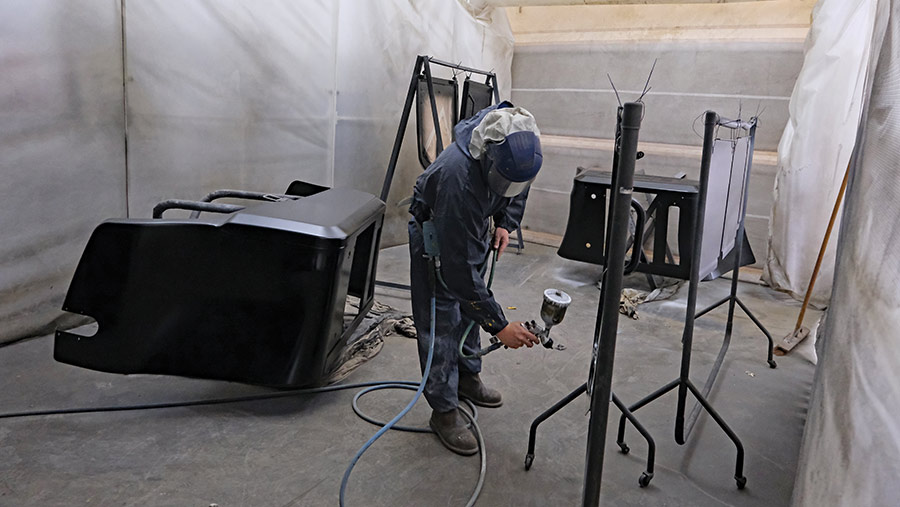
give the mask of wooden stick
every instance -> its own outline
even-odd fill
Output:
[[[826,249],[842,200],[848,181],[850,166],[849,162],[843,178],[825,234],[824,238],[819,251],[817,260],[809,283],[794,332],[796,333],[802,326],[804,317],[814,286]]]

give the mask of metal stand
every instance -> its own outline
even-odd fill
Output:
[[[686,312],[680,377],[667,384],[636,403],[625,407],[614,394],[611,399],[622,412],[619,423],[617,442],[622,452],[627,454],[630,450],[625,441],[625,420],[630,421],[648,443],[647,471],[643,473],[638,483],[643,487],[652,479],[656,445],[648,432],[637,420],[633,413],[658,398],[677,388],[679,394],[675,430],[676,443],[684,444],[693,429],[702,409],[706,410],[737,447],[735,478],[739,489],[747,484],[743,472],[743,446],[738,438],[707,400],[723,362],[732,336],[734,311],[736,306],[740,307],[768,339],[768,363],[771,368],[776,367],[773,357],[773,340],[770,333],[740,299],[737,295],[738,282],[745,237],[744,222],[749,184],[749,168],[752,164],[753,141],[755,137],[756,121],[744,122],[720,119],[714,112],[707,112],[700,185],[697,193],[698,203],[693,209],[694,222],[691,226],[691,261],[687,267],[686,277],[689,281],[688,308]],[[750,138],[747,164],[744,173],[742,207],[733,252],[732,279],[730,295],[695,314],[699,278],[701,243],[715,131],[718,126],[748,130]],[[729,310],[723,343],[706,383],[702,389],[698,389],[689,379],[694,320],[728,302]],[[528,452],[526,456],[526,469],[530,468],[533,462],[537,427],[588,389],[585,383],[536,418],[531,427]],[[697,400],[689,415],[685,418],[686,400],[689,391]],[[618,152],[614,156],[613,171],[610,188],[615,189],[617,184]],[[657,253],[666,257],[671,264],[671,255],[663,238],[662,244],[666,248]],[[647,265],[642,250],[639,258]],[[645,240],[648,234],[646,230],[640,237]],[[605,243],[609,244],[609,229]],[[654,200],[649,211],[658,203]],[[617,138],[621,134],[617,128]],[[607,285],[605,279],[602,288]]]
[[[431,114],[435,132],[437,153],[441,152],[444,147],[439,121],[431,70],[431,64],[469,73],[484,75],[486,84],[493,88],[494,101],[499,104],[500,100],[496,74],[491,71],[481,70],[436,59],[429,56],[419,55],[416,59],[400,121],[383,183],[380,199],[386,203],[388,198],[410,116],[417,92],[419,76],[424,74],[429,95],[429,101],[431,108]],[[408,285],[376,280],[375,285],[404,290],[411,290]],[[524,248],[521,226],[517,233],[518,239],[516,247],[519,254]]]
[[[530,470],[534,460],[534,454],[536,443],[536,435],[539,425],[587,391],[587,383],[584,383],[537,417],[530,426],[528,449],[525,460],[525,469]],[[654,476],[655,450],[655,442],[650,434],[614,393],[611,394],[612,401],[622,413],[634,426],[647,442],[648,449],[646,470],[640,476],[638,482],[640,487],[647,487]],[[617,443],[622,453],[627,455],[630,451],[630,447],[620,438]]]
[[[620,302],[625,264],[626,244],[628,231],[639,130],[643,111],[643,104],[633,102],[624,104],[620,122],[621,134],[618,140],[618,161],[614,184],[611,188],[610,223],[606,270],[597,321],[599,330],[595,331],[593,373],[588,383],[588,391],[591,395],[590,412],[582,506],[591,507],[599,504],[606,432],[610,401],[613,397],[611,389]]]
[[[611,390],[611,379],[623,276],[626,270],[625,257],[630,209],[633,205],[631,198],[637,149],[638,133],[644,105],[637,103],[628,103],[619,109],[616,136],[617,141],[614,153],[612,182],[610,196],[610,218],[604,243],[604,255],[608,262],[602,278],[600,300],[594,334],[594,353],[588,381],[577,388],[536,418],[530,428],[528,449],[525,460],[525,467],[528,471],[533,464],[537,429],[540,424],[584,393],[591,394],[591,404],[583,501],[585,505],[596,505],[599,500],[607,420],[610,400],[630,420],[646,440],[648,445],[647,467],[638,481],[641,488],[648,485],[654,474],[655,442],[649,433]],[[639,260],[640,246],[633,250],[629,271],[635,268]],[[619,442],[621,451],[627,454],[631,449],[623,442]],[[639,230],[643,223],[643,213],[639,213]]]
[[[678,387],[678,395],[675,425],[675,441],[682,446],[693,429],[702,409],[707,411],[716,423],[734,443],[737,452],[734,478],[739,489],[744,489],[747,480],[743,473],[744,448],[739,439],[707,400],[719,372],[731,340],[735,305],[739,306],[768,338],[768,363],[771,368],[777,367],[773,357],[773,340],[770,333],[737,296],[737,292],[744,240],[744,218],[746,211],[749,182],[749,169],[744,174],[744,190],[742,210],[734,247],[734,261],[730,295],[695,314],[699,275],[699,265],[701,242],[699,237],[694,242],[687,308],[682,344],[683,348],[680,377],[628,407],[632,413]],[[729,306],[725,335],[717,358],[702,389],[698,389],[689,379],[694,320],[727,302]],[[697,214],[696,230],[702,235],[703,223],[709,179],[710,164],[716,126],[723,125],[735,129],[735,122],[723,122],[715,113],[708,111],[705,117],[705,130],[701,171],[701,189]],[[754,119],[748,124],[738,123],[736,128],[746,128],[750,133],[750,139],[747,167],[751,166],[756,124]],[[686,419],[685,414],[688,390],[698,401]],[[619,423],[617,442],[624,443],[626,417],[621,417]]]
[[[416,59],[401,117],[388,165],[380,197],[383,202],[387,201],[409,119],[417,91],[417,85],[420,74],[424,73],[429,94],[432,117],[434,124],[437,149],[438,153],[443,150],[444,145],[441,133],[436,102],[432,85],[431,64],[462,71],[486,76],[486,82],[492,84],[495,102],[500,102],[496,74],[492,72],[472,68],[435,59],[429,56],[419,55]]]

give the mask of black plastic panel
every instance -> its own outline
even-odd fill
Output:
[[[468,77],[463,81],[462,95],[462,99],[458,121],[462,121],[471,117],[476,113],[489,106],[493,103],[493,88],[489,85],[472,80]]]
[[[426,77],[420,74],[417,85],[416,102],[416,118],[418,157],[423,168],[427,168],[437,157],[440,153],[436,145],[435,127]],[[458,84],[456,80],[432,78],[432,88],[434,92],[442,143],[444,148],[450,145],[454,139],[453,129],[458,122],[457,115],[459,110],[458,101]]]
[[[208,220],[111,220],[98,225],[87,244],[64,303],[64,310],[94,317],[100,330],[90,338],[58,330],[53,354],[58,361],[96,370],[119,373],[155,373],[291,387],[319,384],[337,366],[348,337],[360,320],[344,325],[344,307],[348,292],[361,297],[362,316],[371,305],[378,242],[385,205],[374,196],[349,189],[330,189],[296,201],[258,204],[239,212]]]

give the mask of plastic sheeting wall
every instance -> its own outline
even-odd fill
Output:
[[[839,241],[833,296],[820,346],[819,363],[812,402],[804,434],[793,502],[794,507],[867,506],[897,505],[900,498],[900,419],[900,350],[897,331],[900,327],[900,206],[900,47],[900,0],[879,0],[870,72],[874,73],[848,190]]]
[[[401,110],[417,54],[427,54],[446,61],[461,62],[475,68],[492,69],[497,73],[501,99],[510,97],[513,39],[505,11],[491,8],[471,13],[457,1],[392,1],[341,0],[336,61],[338,91],[335,131],[334,167],[334,186],[349,186],[379,195],[400,117]],[[408,214],[406,206],[397,207],[397,202],[411,195],[415,179],[422,171],[417,158],[414,125],[411,120],[405,139],[387,206],[387,214],[382,241],[383,246],[406,242]],[[452,78],[452,73],[435,66],[433,70],[435,77]]]
[[[155,203],[170,197],[197,199],[216,188],[235,188],[282,193],[294,178],[322,185],[331,185],[334,116],[336,19],[339,3],[330,1],[308,2],[273,1],[262,3],[234,0],[212,2],[143,0],[125,2],[128,145],[129,215],[148,218]]]
[[[461,61],[471,66],[497,70],[502,89],[509,90],[513,40],[503,9],[471,13],[460,2],[340,0],[252,2],[248,0],[190,1],[141,0],[125,2],[128,123],[129,214],[149,217],[153,204],[167,197],[196,198],[211,190],[232,187],[269,192],[283,191],[294,178],[323,185],[347,186],[379,194],[416,54],[428,54],[447,61]],[[419,171],[412,135],[407,136],[394,182],[382,244],[405,242],[407,211],[393,204],[407,196]],[[450,73],[436,70],[435,76],[451,77]]]
[[[802,298],[806,290],[843,176],[853,150],[862,102],[865,70],[869,52],[876,0],[821,0],[814,9],[812,26],[806,43],[804,63],[791,97],[789,120],[778,148],[779,168],[775,185],[775,200],[771,213],[767,258],[763,278],[772,286]],[[831,293],[835,254],[836,235],[832,235],[811,299],[816,306],[826,306]]]
[[[55,324],[73,270],[92,228],[106,217],[149,217],[154,203],[166,198],[198,198],[219,187],[275,192],[284,191],[293,179],[379,192],[417,53],[497,71],[503,99],[509,96],[513,41],[504,9],[472,11],[461,2],[333,0],[306,1],[196,0],[0,0],[0,62],[5,76],[0,82],[0,232],[0,341],[47,331]],[[394,182],[383,240],[384,245],[405,242],[407,211],[394,204],[409,194],[419,171],[411,124]],[[450,72],[435,71],[436,76],[451,77]]]
[[[74,268],[88,235],[97,223],[108,217],[126,214],[121,18],[118,0],[0,0],[0,225],[0,341],[50,330],[61,315],[60,308]]]

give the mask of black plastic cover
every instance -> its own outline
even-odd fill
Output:
[[[487,84],[474,81],[468,77],[463,81],[462,95],[462,99],[458,121],[462,121],[471,117],[483,109],[493,104],[493,87]]]
[[[85,249],[64,302],[63,310],[93,317],[99,325],[97,334],[87,337],[57,330],[54,352],[55,360],[91,369],[117,373],[155,373],[293,387],[319,384],[337,366],[350,334],[371,306],[384,204],[372,195],[350,189],[329,189],[301,199],[253,205],[240,212],[200,219],[133,219],[105,221],[95,229]],[[348,294],[360,298],[360,315],[347,325],[343,314]]]
[[[416,98],[416,120],[418,157],[423,168],[427,168],[440,154],[436,144],[436,128],[440,129],[442,143],[444,148],[448,147],[454,140],[454,128],[458,121],[457,117],[459,109],[458,102],[458,82],[454,79],[449,79],[432,78],[432,87],[435,97],[435,103],[438,114],[439,125],[435,125],[431,105],[426,76],[420,75],[418,79]]]

